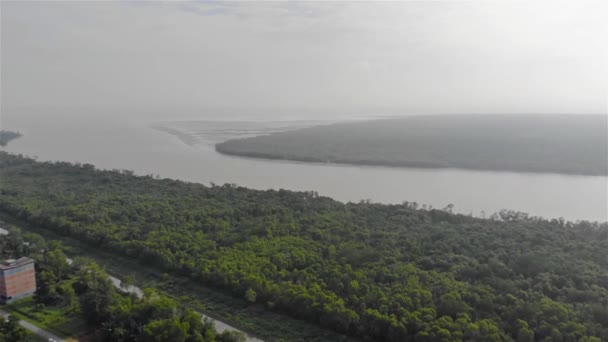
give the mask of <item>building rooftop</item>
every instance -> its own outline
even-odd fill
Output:
[[[22,266],[34,262],[34,260],[26,257],[22,257],[18,259],[8,259],[0,263],[0,270],[5,270],[14,268]]]

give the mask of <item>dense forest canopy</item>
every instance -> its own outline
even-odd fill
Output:
[[[21,134],[17,132],[8,131],[2,130],[0,130],[0,146],[5,146],[12,140],[17,138],[21,136]]]
[[[326,125],[249,138],[230,140],[216,145],[217,151],[232,155],[313,162],[415,167],[444,168],[448,167],[487,170],[598,175],[608,175],[608,117],[601,115],[436,115],[432,116],[414,116],[404,118]]]
[[[379,341],[510,341],[608,341],[608,224],[535,218],[518,212],[503,211],[487,220],[451,213],[451,207],[440,210],[419,207],[416,203],[385,205],[365,202],[344,204],[314,193],[279,190],[258,191],[231,185],[209,187],[175,180],[133,175],[130,171],[101,171],[88,164],[78,165],[63,162],[45,163],[0,152],[0,211],[38,226],[138,260],[142,263],[194,279],[271,310],[306,320],[343,334]]]

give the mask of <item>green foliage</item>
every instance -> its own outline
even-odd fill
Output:
[[[105,341],[131,341],[136,340],[151,341],[206,342],[221,341],[221,334],[218,335],[212,323],[202,319],[201,315],[189,309],[183,310],[176,301],[161,295],[147,288],[142,299],[136,299],[131,296],[123,297],[119,296],[115,298],[115,302],[107,319],[102,324],[103,328],[99,330],[100,334],[99,339]]]
[[[76,291],[80,296],[80,304],[82,311],[85,315],[85,319],[91,324],[99,324],[109,319],[112,313],[111,308],[116,299],[116,289],[110,281],[107,274],[95,264],[93,264],[80,270],[76,285]]]
[[[60,336],[71,337],[76,337],[82,334],[88,330],[87,326],[78,309],[74,310],[70,310],[62,305],[51,306],[42,304],[32,297],[28,297],[10,304],[6,307],[6,311],[9,311],[16,316],[23,320],[30,321],[42,329],[50,331]]]
[[[383,205],[363,202],[344,204],[309,192],[257,191],[229,185],[208,187],[174,180],[134,176],[131,172],[95,170],[92,166],[40,162],[0,153],[0,210],[37,226],[140,261],[167,273],[186,276],[273,310],[349,335],[384,341],[419,340],[423,341],[590,340],[608,340],[608,258],[608,224],[540,219],[506,210],[486,220],[430,209],[421,209],[414,203]],[[90,318],[114,328],[113,341],[129,340],[124,336],[137,336],[148,324],[150,332],[162,325],[185,332],[186,339],[218,339],[186,328],[190,320],[171,303],[148,294],[141,304],[108,294],[110,287],[91,279],[97,271],[83,273],[76,289],[83,307],[101,308],[102,316]],[[81,288],[93,290],[83,300]]]
[[[39,302],[48,305],[56,305],[64,300],[68,300],[67,305],[73,305],[73,299],[72,294],[73,290],[70,285],[61,287],[61,281],[66,279],[70,271],[70,267],[66,260],[66,256],[60,248],[53,246],[52,249],[44,250],[39,254],[34,254],[36,261],[36,277],[37,287],[36,296]],[[70,292],[65,295],[65,291]]]
[[[1,260],[12,258],[16,259],[24,255],[28,255],[32,252],[31,245],[25,244],[23,239],[19,231],[6,235],[0,235],[0,258]]]
[[[19,319],[12,315],[10,315],[6,318],[0,316],[0,341],[5,342],[21,342],[29,340],[27,333],[25,329],[19,325]]]
[[[244,334],[237,331],[231,330],[226,330],[219,335],[217,339],[218,342],[244,342],[246,341],[246,337]]]
[[[253,289],[249,288],[245,293],[245,298],[248,302],[255,303],[256,301],[257,295],[255,291]]]
[[[66,320],[64,316],[81,316],[88,324],[88,340],[101,341],[155,341],[172,342],[177,341],[190,342],[239,341],[244,335],[234,332],[217,333],[212,322],[190,309],[182,309],[176,300],[164,296],[151,289],[145,289],[143,298],[118,292],[103,269],[95,263],[79,260],[70,267],[62,250],[62,245],[52,241],[40,254],[34,254],[39,281],[39,292],[34,301],[31,297],[16,302],[10,305],[11,310],[25,316],[47,329],[60,331],[66,335],[78,336],[85,327],[76,327],[58,326],[59,323],[70,323],[75,320]],[[7,322],[0,322],[0,342],[9,341],[23,341],[16,319],[11,316]],[[20,236],[0,236],[0,243],[8,239],[22,238]]]
[[[177,318],[166,319],[153,321],[147,324],[144,329],[146,338],[149,341],[160,342],[167,341],[184,342],[186,341],[188,325],[183,323]]]

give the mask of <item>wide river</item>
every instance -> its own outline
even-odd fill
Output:
[[[455,169],[428,169],[350,166],[262,160],[221,155],[214,150],[214,143],[226,139],[326,123],[330,121],[248,117],[244,122],[235,116],[229,118],[204,115],[181,120],[127,119],[118,115],[109,116],[95,115],[74,116],[33,114],[27,111],[2,113],[2,128],[19,131],[25,136],[11,142],[4,150],[36,157],[40,160],[55,160],[90,163],[104,169],[128,169],[140,174],[150,174],[208,184],[232,183],[257,189],[312,190],[341,201],[359,201],[363,199],[385,203],[417,202],[440,208],[452,203],[456,212],[477,215],[489,215],[501,209],[509,209],[527,212],[531,215],[572,220],[589,220],[608,221],[608,177],[459,170]]]

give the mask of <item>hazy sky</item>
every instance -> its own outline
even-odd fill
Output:
[[[343,110],[358,108],[394,108],[406,113],[463,112],[567,112],[603,113],[607,112],[608,58],[608,0],[534,1],[445,1],[365,2],[233,2],[199,1],[192,2],[110,1],[13,2],[1,0],[1,98],[4,108],[19,106],[108,106],[151,108],[191,107],[328,108]]]

